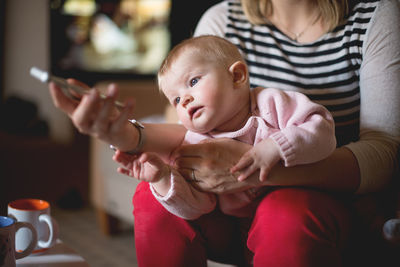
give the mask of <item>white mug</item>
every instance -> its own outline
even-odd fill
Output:
[[[37,254],[43,252],[54,245],[58,237],[58,225],[55,219],[50,216],[50,204],[46,201],[38,199],[28,199],[20,199],[13,201],[8,204],[8,216],[15,218],[19,222],[29,222],[36,229],[38,238],[37,244],[32,254]],[[15,245],[17,250],[22,250],[28,246],[31,233],[22,229],[17,232]]]
[[[37,241],[37,236],[36,231],[31,224],[23,222],[18,222],[14,219],[10,217],[0,216],[0,267],[12,267],[16,266],[16,260],[28,256],[32,252],[36,245]],[[31,232],[31,238],[28,245],[24,250],[20,251],[16,251],[15,246],[15,236],[17,231],[26,229]]]

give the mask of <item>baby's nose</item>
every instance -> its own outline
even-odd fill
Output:
[[[193,97],[190,95],[185,95],[183,99],[182,104],[184,106],[188,105],[189,103],[193,101]]]

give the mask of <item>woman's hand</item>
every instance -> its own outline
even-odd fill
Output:
[[[49,87],[50,94],[52,98],[54,105],[65,113],[70,117],[72,116],[75,110],[78,106],[80,102],[76,100],[71,99],[63,93],[62,89],[52,82],[50,82]],[[87,89],[90,90],[89,86],[81,82],[74,79],[68,79],[67,82],[71,84],[77,85]]]
[[[315,163],[300,165],[292,167],[284,167],[282,163],[278,162],[270,171],[267,179],[262,182],[259,179],[259,170],[243,181],[237,181],[238,173],[232,174],[230,170],[239,160],[243,154],[250,150],[252,146],[233,140],[232,139],[211,139],[203,143],[192,145],[185,145],[178,148],[173,154],[173,158],[175,158],[175,164],[181,174],[188,180],[193,180],[192,171],[193,169],[195,177],[200,182],[192,182],[191,184],[204,191],[218,194],[238,192],[251,188],[263,186],[298,186],[314,188],[337,192],[354,192],[358,188],[360,180],[360,176],[357,162],[353,153],[348,148],[338,148],[327,158]]]
[[[197,182],[191,182],[194,186],[203,191],[220,194],[225,193],[231,193],[245,190],[249,188],[254,187],[260,184],[258,172],[244,181],[238,181],[238,174],[232,174],[230,170],[239,160],[243,154],[253,147],[238,141],[226,138],[221,139],[210,139],[198,144],[184,145],[180,147],[171,155],[175,166],[182,175],[189,181],[196,177]],[[194,171],[194,178],[192,171]]]
[[[125,107],[120,111],[113,105],[118,95],[118,89],[116,85],[112,84],[108,86],[106,99],[102,99],[96,89],[91,89],[89,94],[83,95],[80,101],[73,100],[67,97],[56,84],[50,82],[49,89],[55,106],[65,112],[71,119],[74,125],[81,133],[90,135],[103,141],[109,143],[122,150],[130,150],[136,147],[138,136],[137,130],[127,121],[133,112],[133,100],[128,99],[125,103]],[[88,88],[88,86],[70,78],[67,82]]]

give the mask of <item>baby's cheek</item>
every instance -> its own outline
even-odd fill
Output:
[[[182,124],[185,128],[191,130],[193,129],[193,125],[191,121],[191,120],[186,117],[184,117],[178,116],[179,120],[180,121],[178,123]]]

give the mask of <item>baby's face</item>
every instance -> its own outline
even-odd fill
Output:
[[[175,61],[168,72],[163,77],[161,81],[161,87],[164,93],[170,102],[176,109],[179,119],[186,128],[192,131],[200,133],[205,133],[214,130],[222,130],[224,124],[230,120],[232,116],[232,111],[235,107],[233,84],[233,78],[228,69],[221,68],[218,64],[205,60],[199,55],[190,51],[185,51]]]

